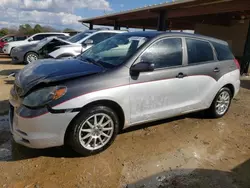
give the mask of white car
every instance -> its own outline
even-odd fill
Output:
[[[57,58],[72,57],[77,56],[89,48],[117,34],[126,32],[128,31],[108,30],[86,30],[85,32],[79,33],[72,37],[66,40],[68,41],[72,43],[73,44],[68,45],[60,46],[54,51],[48,54],[49,57],[59,59]]]
[[[33,44],[37,43],[43,39],[51,36],[69,36],[69,34],[67,33],[52,32],[48,32],[46,33],[39,33],[35,34],[24,40],[20,41],[10,42],[6,44],[5,45],[3,49],[4,54],[6,54],[10,55],[13,48],[18,47],[24,45]]]

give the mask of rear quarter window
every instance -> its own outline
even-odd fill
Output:
[[[234,58],[234,56],[231,51],[228,45],[225,45],[216,43],[212,43],[215,49],[217,55],[217,59],[220,61],[229,60],[233,60]]]
[[[187,45],[188,59],[188,64],[197,64],[207,62],[214,61],[214,55],[213,50],[209,42],[196,39],[191,39],[187,38],[186,41]]]

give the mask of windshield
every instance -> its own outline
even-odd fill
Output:
[[[88,31],[80,33],[79,33],[73,36],[68,39],[67,40],[72,43],[75,43],[79,41],[93,33],[93,31]]]
[[[94,46],[86,51],[78,57],[82,60],[91,62],[92,63],[97,63],[107,68],[109,68],[117,66],[123,63],[124,62],[136,52],[148,39],[149,38],[139,36],[125,35],[121,34],[110,38]]]
[[[45,45],[51,38],[51,37],[46,37],[48,38],[45,38],[39,42],[37,43],[37,47],[41,47]],[[54,37],[52,37],[52,38],[53,38]]]

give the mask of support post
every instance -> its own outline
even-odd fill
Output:
[[[93,23],[91,21],[89,24],[89,30],[93,30]]]
[[[114,20],[114,30],[119,30],[119,28],[118,21],[116,20]]]
[[[250,21],[249,24],[247,36],[245,44],[244,54],[243,61],[241,61],[241,68],[242,70],[243,68],[242,73],[248,73],[248,71],[250,67],[249,68],[250,64]]]
[[[158,21],[157,30],[160,31],[166,31],[167,29],[167,23],[166,25],[167,21],[166,22],[167,18],[167,11],[161,11],[159,12]]]

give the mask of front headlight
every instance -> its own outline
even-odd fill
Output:
[[[23,105],[33,108],[38,107],[43,107],[50,102],[54,100],[56,100],[60,98],[65,95],[66,91],[67,93],[67,88],[64,86],[56,86],[52,87],[48,87],[34,91],[24,98],[23,103]]]
[[[8,43],[4,45],[4,47],[8,47],[10,45]]]

